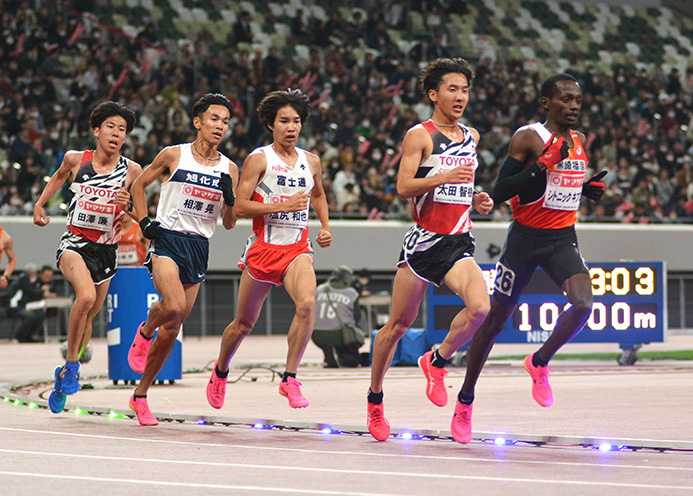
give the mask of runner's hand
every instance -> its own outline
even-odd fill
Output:
[[[232,179],[230,175],[225,173],[221,173],[220,185],[224,200],[225,205],[229,207],[235,205],[235,197],[233,193],[232,183]]]
[[[563,137],[556,139],[554,132],[550,138],[547,145],[544,149],[541,156],[539,157],[538,162],[543,165],[546,170],[553,171],[556,165],[568,157],[569,149],[568,144]]]
[[[156,221],[152,221],[149,217],[144,217],[139,223],[143,236],[151,240],[159,239],[161,237],[160,222]]]
[[[607,173],[609,171],[605,170],[594,176],[584,183],[582,187],[582,194],[592,201],[597,201],[601,199],[605,191],[605,184],[600,181]]]

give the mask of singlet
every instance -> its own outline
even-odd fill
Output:
[[[221,173],[229,174],[229,166],[230,160],[222,154],[219,163],[214,166],[203,166],[194,160],[191,143],[180,144],[180,158],[176,169],[172,171],[170,179],[162,184],[158,206],[156,220],[160,222],[163,228],[181,233],[197,235],[209,238],[214,234],[224,203],[220,183]]]
[[[470,217],[474,188],[473,182],[462,184],[443,184],[428,192],[412,199],[414,210],[413,216],[416,223],[428,231],[444,235],[465,233],[471,230],[472,224]],[[428,131],[433,142],[432,152],[428,159],[419,166],[415,178],[429,177],[461,165],[471,165],[475,171],[478,165],[476,143],[470,129],[460,124],[465,136],[460,143],[454,142],[438,130],[432,122],[428,120],[420,124]]]
[[[293,195],[302,191],[311,192],[314,186],[314,181],[305,150],[296,147],[298,158],[294,166],[290,168],[284,163],[271,146],[267,145],[256,149],[253,153],[265,153],[267,164],[263,178],[257,185],[253,194],[253,200],[262,203],[278,203],[286,201]],[[308,234],[307,224],[310,206],[304,210],[297,212],[283,212],[254,217],[253,222],[253,231],[259,240],[270,244],[287,245],[307,240]]]
[[[1,244],[0,245],[0,264],[2,260],[3,250]],[[3,232],[4,232],[4,228],[0,227],[0,240],[1,240]]]
[[[127,232],[122,232],[118,246],[117,259],[118,265],[143,265],[146,258],[147,250],[147,246],[143,243],[138,242],[138,233],[139,225],[134,223]]]
[[[580,205],[584,177],[588,161],[586,153],[577,133],[571,130],[570,134],[574,145],[569,151],[568,157],[558,164],[553,172],[547,171],[546,189],[543,195],[535,201],[527,204],[521,204],[518,196],[511,198],[511,206],[513,213],[513,218],[518,222],[529,227],[543,229],[559,229],[573,226],[577,220],[577,211]],[[542,123],[533,123],[518,130],[529,128],[533,130],[547,143],[552,133],[546,129]]]
[[[127,159],[121,156],[115,168],[109,173],[105,175],[97,174],[93,166],[93,150],[88,150],[83,152],[81,164],[69,189],[74,193],[68,208],[67,223],[68,231],[89,241],[104,244],[117,244],[120,237],[120,230],[122,219],[125,214],[117,204],[113,202],[118,190],[124,187],[128,170]]]

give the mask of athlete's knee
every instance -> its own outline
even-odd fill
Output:
[[[166,302],[163,304],[163,308],[165,316],[167,322],[176,322],[180,323],[182,321],[185,310],[185,306],[180,302],[174,301]]]
[[[493,339],[494,339],[501,333],[505,326],[507,321],[506,315],[495,311],[491,308],[480,325],[477,331],[477,334],[485,335]]]
[[[231,333],[235,333],[243,337],[244,337],[250,334],[254,326],[255,322],[249,320],[244,318],[236,318],[230,325],[227,329],[231,331]]]
[[[390,339],[395,341],[399,341],[406,333],[409,327],[408,323],[401,320],[392,320],[387,323],[378,333],[383,333],[384,338]]]
[[[575,298],[571,303],[571,310],[577,314],[584,316],[589,316],[592,310],[593,298],[591,294],[579,298]]]
[[[304,297],[302,297],[296,301],[296,314],[298,318],[303,319],[308,319],[314,314],[315,310],[315,295],[307,295]]]
[[[96,301],[96,291],[82,291],[76,294],[75,301],[73,307],[74,310],[87,313],[91,310],[94,305]]]
[[[487,316],[490,309],[490,305],[488,301],[484,301],[473,304],[467,305],[466,309],[467,311],[469,320],[473,323],[478,327],[484,320]]]

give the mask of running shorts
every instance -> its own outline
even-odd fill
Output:
[[[521,295],[537,267],[541,267],[559,287],[568,279],[574,275],[582,273],[589,274],[589,271],[579,251],[577,237],[574,226],[558,229],[540,229],[528,227],[514,221],[510,225],[502,254],[496,266],[496,274],[493,297],[504,306],[513,306],[517,304]]]
[[[238,263],[239,268],[248,270],[249,275],[256,280],[273,284],[279,286],[284,275],[289,266],[300,256],[309,256],[313,263],[313,250],[309,240],[289,245],[279,245],[262,242],[253,234],[248,240]]]
[[[60,240],[56,256],[57,266],[60,267],[60,261],[61,257],[65,251],[71,251],[77,253],[84,261],[91,275],[93,282],[97,285],[109,280],[114,276],[117,268],[117,244],[104,244],[92,242],[72,233],[68,231],[63,234]]]
[[[161,237],[150,242],[146,261],[144,265],[152,272],[152,255],[171,259],[178,266],[180,281],[184,284],[198,284],[205,280],[208,266],[209,248],[209,239],[203,236],[181,233],[160,227]]]
[[[397,265],[407,264],[412,271],[421,279],[438,286],[442,283],[445,276],[456,263],[466,258],[473,257],[475,245],[473,236],[469,233],[446,235],[434,233],[427,230],[418,225],[413,225],[405,235],[399,260]]]

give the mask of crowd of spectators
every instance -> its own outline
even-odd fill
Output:
[[[415,39],[406,53],[388,34],[395,30],[406,33],[408,26],[396,2],[387,0],[365,15],[356,8],[349,19],[336,10],[320,23],[296,9],[285,44],[264,51],[250,48],[254,34],[246,13],[240,13],[225,43],[218,43],[204,30],[187,40],[162,39],[162,30],[154,22],[144,23],[136,37],[126,36],[99,18],[98,2],[72,2],[78,12],[59,2],[0,0],[0,215],[30,215],[47,178],[58,168],[65,150],[93,148],[93,132],[88,125],[88,114],[97,103],[112,98],[135,109],[139,121],[122,152],[145,167],[162,147],[195,139],[188,115],[191,103],[207,92],[223,92],[233,104],[234,112],[229,135],[220,149],[240,166],[250,151],[271,138],[258,121],[254,107],[270,91],[290,87],[303,89],[315,103],[298,145],[318,154],[322,159],[325,185],[333,218],[411,219],[410,205],[397,197],[395,184],[403,134],[414,124],[429,117],[432,106],[417,93],[416,77],[423,64],[438,56],[462,56],[471,60],[476,75],[463,121],[481,133],[477,187],[489,191],[515,128],[542,119],[538,88],[545,75],[527,70],[521,59],[480,57],[446,44],[438,29]],[[583,91],[583,108],[578,129],[586,134],[591,172],[608,169],[606,197],[597,205],[586,202],[580,210],[583,221],[652,222],[693,222],[693,110],[693,65],[683,72],[625,64],[604,73],[587,63],[583,70],[567,69],[580,80]],[[465,2],[413,2],[412,8],[435,9],[436,15],[463,14]],[[497,205],[490,218],[501,222],[511,217],[507,205]],[[269,30],[277,20],[268,8],[262,28]],[[53,214],[60,212],[60,201],[48,207]],[[307,57],[300,57],[300,47],[308,47]]]

